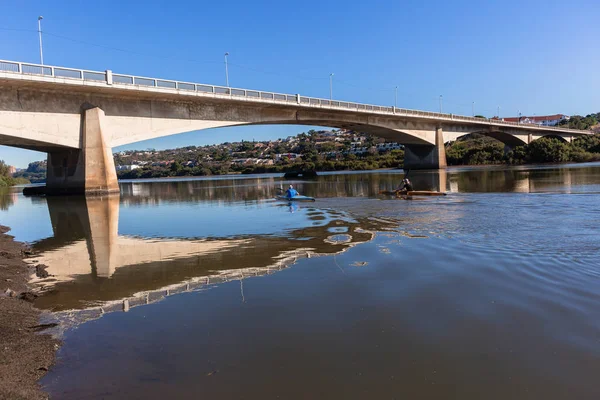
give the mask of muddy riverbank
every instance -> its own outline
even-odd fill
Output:
[[[31,301],[33,296],[29,291],[27,284],[29,276],[33,271],[22,259],[28,255],[28,248],[21,243],[14,241],[12,236],[8,235],[9,228],[0,225],[0,385],[0,399],[44,399],[49,397],[41,389],[37,382],[48,370],[54,362],[55,356],[59,341],[46,334],[40,334],[40,328],[39,323],[40,311],[33,307]]]

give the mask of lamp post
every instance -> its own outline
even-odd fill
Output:
[[[473,118],[475,115],[474,110],[474,106],[475,102],[473,100],[472,105],[472,114]]]
[[[398,86],[395,86],[395,94],[394,107],[397,108],[397,96]]]
[[[442,113],[442,95],[440,95],[439,98],[439,112]]]
[[[227,58],[229,54],[227,51],[224,55],[225,63],[226,82],[226,86],[229,87],[228,67],[228,58]]]
[[[39,16],[38,19],[38,27],[40,54],[40,59],[41,65],[44,65],[43,57],[42,34],[41,25],[41,21],[43,18],[43,16]]]
[[[332,79],[334,75],[334,73],[330,73],[329,78],[330,76],[330,101],[332,101]]]
[[[521,119],[521,113],[519,109],[518,114],[518,122],[520,125]]]
[[[499,120],[500,118],[500,106],[498,106],[497,109],[497,116]]]

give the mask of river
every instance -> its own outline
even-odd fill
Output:
[[[30,242],[36,254],[30,262],[47,266],[48,277],[33,277],[31,283],[40,293],[34,305],[49,312],[45,319],[60,324],[51,331],[63,339],[56,364],[40,383],[56,399],[210,398],[215,399],[399,398],[514,399],[600,399],[597,373],[600,368],[600,163],[556,166],[451,168],[446,172],[410,172],[415,189],[447,190],[448,196],[399,199],[379,195],[379,190],[395,188],[403,176],[400,171],[324,174],[314,180],[285,180],[275,175],[223,177],[196,179],[121,182],[121,198],[28,198],[15,191],[0,195],[0,223],[10,226],[17,240]],[[292,183],[304,195],[317,197],[317,202],[292,204],[273,200],[277,188]]]

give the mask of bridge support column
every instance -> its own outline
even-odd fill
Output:
[[[118,193],[119,189],[113,157],[112,150],[107,144],[104,117],[104,111],[96,107],[83,111],[81,129],[82,150],[61,150],[48,153],[48,162],[46,194],[84,194],[88,195]]]
[[[435,145],[405,145],[404,162],[404,169],[443,169],[447,168],[445,149],[444,145],[442,127],[437,127],[435,135]]]

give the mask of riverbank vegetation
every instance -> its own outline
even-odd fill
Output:
[[[349,154],[332,159],[316,154],[307,154],[306,158],[298,157],[293,160],[285,158],[278,163],[268,164],[251,164],[233,163],[229,164],[219,163],[199,163],[191,166],[179,161],[174,161],[168,165],[152,165],[124,171],[117,171],[119,179],[154,178],[184,176],[200,176],[232,174],[280,173],[291,172],[314,171],[369,170],[388,168],[396,168],[401,166],[404,158],[404,151],[400,149],[381,154]]]
[[[3,160],[0,160],[0,187],[5,187],[12,186],[20,184],[27,184],[31,182],[21,177],[16,178],[12,176],[10,172],[9,167]]]
[[[448,165],[469,165],[506,164],[551,163],[574,162],[585,162],[600,161],[600,134],[586,136],[574,139],[572,143],[566,142],[559,138],[553,137],[545,137],[534,141],[527,145],[519,146],[505,150],[504,144],[492,138],[475,134],[465,136],[446,145],[446,151]]]

